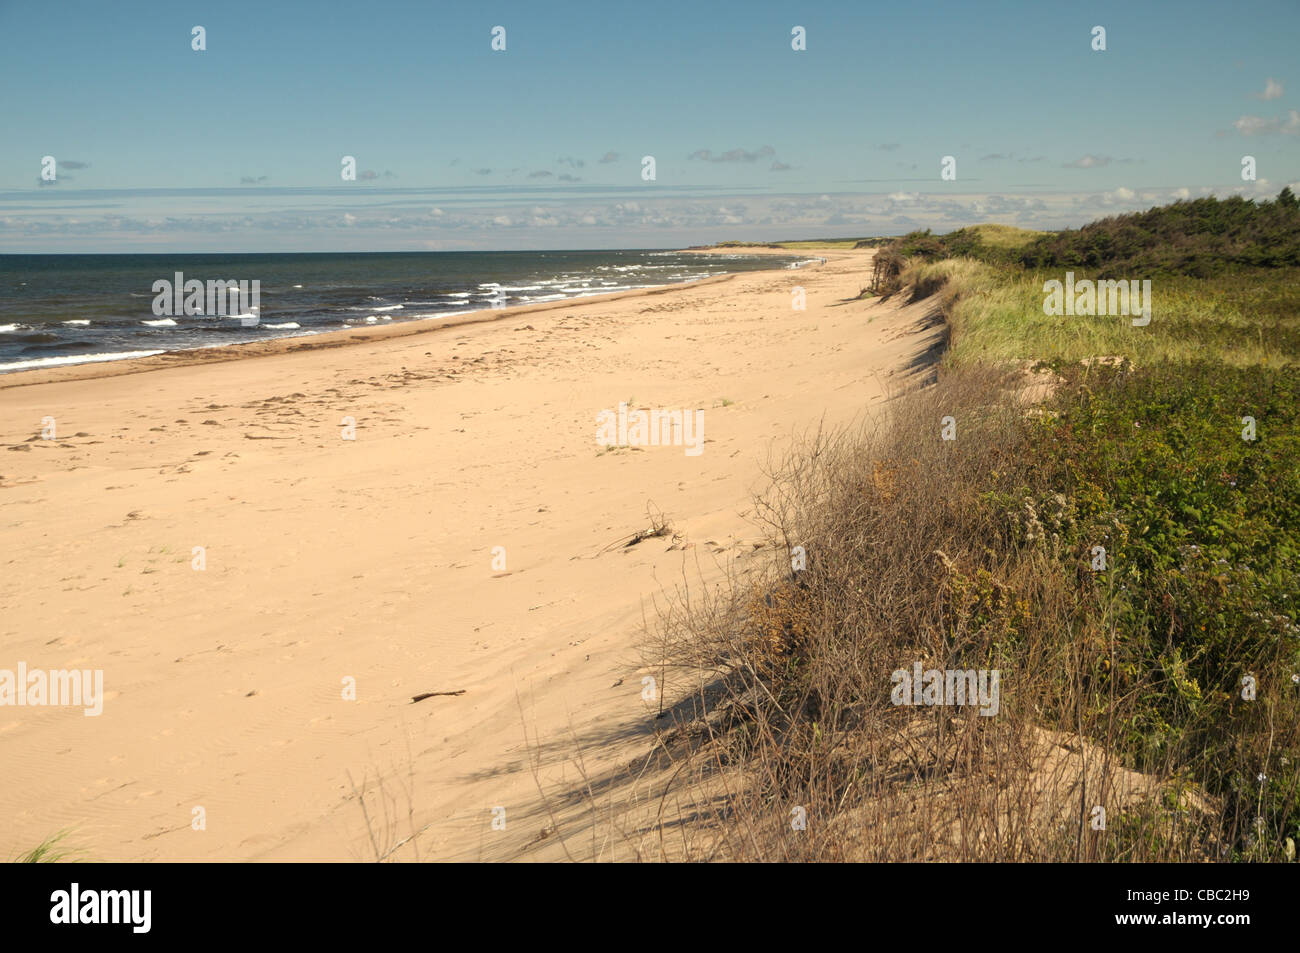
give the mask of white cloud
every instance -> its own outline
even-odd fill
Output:
[[[391,194],[368,200],[349,192],[332,207],[285,209],[281,200],[269,195],[239,213],[214,212],[199,199],[178,206],[176,196],[141,200],[141,214],[126,216],[52,207],[20,212],[0,206],[0,250],[116,247],[122,241],[134,247],[166,249],[180,243],[207,250],[239,247],[271,250],[290,242],[303,250],[336,250],[342,247],[432,248],[536,248],[540,229],[554,247],[622,247],[691,244],[729,239],[771,240],[826,235],[886,235],[928,226],[940,232],[988,221],[1033,228],[1076,227],[1107,215],[1135,211],[1163,202],[1209,194],[1259,196],[1282,187],[1260,182],[1228,188],[1162,186],[1145,190],[1123,187],[1107,190],[1037,192],[1032,194],[892,192],[744,196],[699,194],[648,198],[638,189],[575,197],[543,206],[536,201],[500,195],[453,199],[455,206],[432,206],[422,194],[398,201]]]
[[[1285,120],[1275,117],[1243,116],[1232,124],[1242,136],[1267,135],[1280,133],[1286,135],[1295,135],[1300,134],[1300,113],[1296,110],[1290,110],[1288,116]]]
[[[1265,89],[1261,92],[1251,94],[1253,98],[1268,101],[1280,98],[1284,92],[1284,88],[1281,83],[1270,77],[1266,80]]]

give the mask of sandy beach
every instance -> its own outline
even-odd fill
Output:
[[[7,820],[0,851],[8,858],[65,828],[93,860],[509,859],[563,857],[529,763],[537,758],[547,786],[578,782],[571,751],[580,743],[589,771],[631,760],[646,750],[654,706],[643,700],[637,645],[657,593],[689,572],[712,573],[754,548],[758,532],[745,518],[769,457],[808,427],[852,422],[917,377],[941,330],[924,320],[924,307],[855,300],[870,275],[871,251],[823,251],[826,263],[476,316],[450,327],[427,321],[197,354],[15,374],[0,378],[3,668],[103,669],[103,714],[87,718],[79,707],[0,708],[0,812]],[[619,405],[703,411],[705,444],[697,457],[672,446],[606,449],[596,445],[596,415]],[[673,533],[622,547],[661,510]],[[794,286],[806,288],[807,310],[791,309]],[[56,439],[39,439],[45,417],[55,418]],[[505,830],[492,827],[496,807],[505,807]]]

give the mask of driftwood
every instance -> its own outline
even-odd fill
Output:
[[[457,696],[465,694],[467,690],[456,690],[454,691],[440,691],[420,693],[412,697],[412,704],[431,697],[440,696]]]

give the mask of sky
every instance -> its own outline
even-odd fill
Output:
[[[1209,194],[1269,197],[1300,180],[1300,0],[1068,2],[1053,0],[906,3],[824,2],[391,2],[28,2],[0,0],[0,253],[361,251],[678,247],[694,243],[899,234],[920,227],[942,232],[987,220],[1041,229],[1077,226],[1103,216]],[[1242,157],[1255,157],[1256,180],[1242,180]],[[355,181],[342,178],[344,156],[355,158]],[[944,156],[954,158],[955,178],[941,178]],[[792,49],[794,28],[803,27],[806,49]],[[492,49],[495,27],[504,27],[504,50]],[[1105,50],[1093,50],[1097,26],[1105,28]],[[654,180],[642,177],[646,156],[654,157]],[[204,50],[195,50],[194,27],[203,27]]]

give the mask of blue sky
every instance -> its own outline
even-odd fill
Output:
[[[1053,228],[1201,194],[1271,195],[1300,178],[1300,4],[1290,0],[1235,6],[1202,2],[775,3],[540,3],[419,2],[23,3],[0,0],[0,252],[366,250],[669,246],[708,241],[897,233],[919,226],[943,231],[981,220]],[[1241,181],[1241,156],[1255,155],[1260,182]],[[356,156],[358,181],[340,180],[342,156]],[[57,157],[57,181],[40,183],[41,160]],[[940,159],[957,157],[956,181],[940,180]],[[807,28],[807,51],[791,50],[791,29]],[[1091,50],[1093,26],[1105,26],[1107,51]],[[194,25],[206,28],[206,51],[190,49]],[[491,29],[505,26],[506,51],[491,50]],[[656,181],[640,178],[645,154],[656,157]]]

